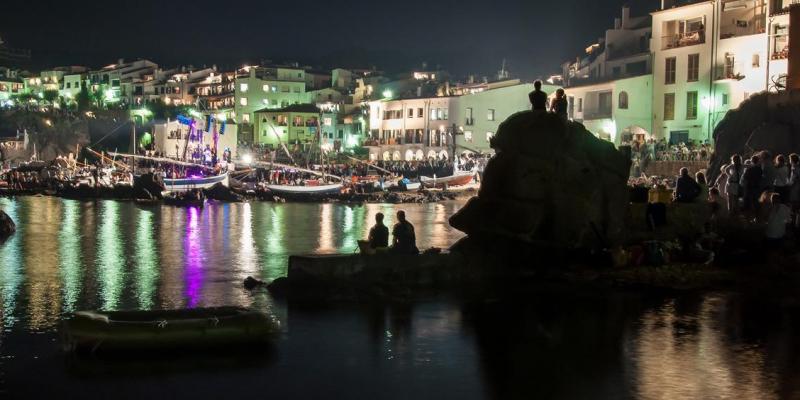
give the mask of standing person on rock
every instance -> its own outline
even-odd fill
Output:
[[[731,165],[726,169],[727,179],[724,191],[727,193],[727,203],[729,215],[734,215],[738,213],[739,209],[739,199],[742,197],[741,180],[744,170],[742,163],[742,159],[740,155],[736,154],[731,157]]]
[[[534,91],[529,93],[529,100],[532,106],[532,111],[547,111],[547,93],[541,90],[542,82],[538,80],[534,82]]]
[[[565,120],[567,119],[567,111],[568,105],[567,100],[564,89],[558,88],[556,92],[555,98],[551,105],[551,111],[560,117]]]
[[[760,163],[760,159],[757,155],[753,155],[750,160],[751,164],[745,168],[744,172],[741,179],[741,185],[743,192],[743,201],[744,199],[743,209],[749,217],[755,218],[758,214],[759,203],[759,199],[761,192],[761,187],[763,176],[763,170]]]

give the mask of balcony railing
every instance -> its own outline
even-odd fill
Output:
[[[593,120],[610,118],[612,117],[612,113],[611,109],[595,110],[590,110],[586,109],[583,113],[583,120]]]
[[[667,49],[691,46],[705,43],[705,29],[701,29],[693,32],[678,33],[662,37],[662,49]]]

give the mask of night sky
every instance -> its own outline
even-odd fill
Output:
[[[230,67],[267,60],[278,62],[293,60],[322,67],[342,66],[347,67],[375,66],[388,71],[398,71],[414,67],[425,61],[431,68],[438,65],[457,74],[488,74],[498,70],[504,57],[512,74],[526,78],[545,76],[558,71],[559,63],[573,58],[612,25],[624,3],[632,6],[632,15],[638,16],[656,9],[659,0],[483,0],[436,1],[420,0],[359,2],[350,0],[328,1],[205,1],[138,0],[134,1],[22,1],[4,3],[0,35],[10,46],[33,50],[33,68],[71,64],[95,67],[115,62],[120,57],[127,59],[148,58],[166,66],[185,65]]]

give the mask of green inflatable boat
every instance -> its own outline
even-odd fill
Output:
[[[68,351],[84,349],[92,351],[99,350],[173,349],[192,347],[204,348],[218,346],[232,346],[256,344],[265,342],[280,331],[280,323],[270,315],[260,312],[237,307],[219,307],[178,310],[148,311],[83,311],[74,313],[63,325],[62,332],[64,348]]]

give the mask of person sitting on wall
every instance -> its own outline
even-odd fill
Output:
[[[677,202],[689,203],[694,201],[699,195],[701,191],[700,185],[689,175],[688,169],[684,167],[680,169],[680,175],[677,180],[674,193],[674,201]]]
[[[384,225],[384,213],[377,213],[375,216],[375,225],[370,229],[368,237],[369,244],[372,249],[383,248],[387,248],[389,245],[389,232],[388,227]]]
[[[533,111],[547,111],[547,93],[541,90],[542,82],[538,80],[534,82],[534,91],[529,93],[529,99],[532,106]]]
[[[392,234],[393,236],[393,244],[392,248],[394,252],[402,254],[418,254],[419,252],[416,243],[415,231],[413,225],[406,220],[405,213],[402,209],[397,214],[398,223],[394,225]]]

